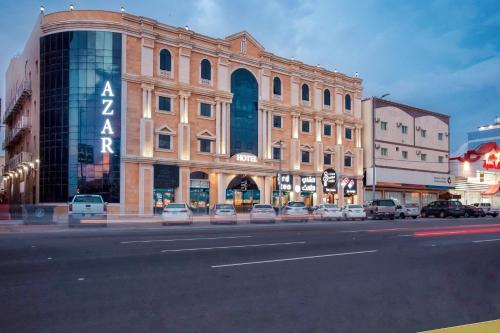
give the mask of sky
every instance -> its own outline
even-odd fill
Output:
[[[390,93],[387,99],[451,116],[451,142],[452,152],[466,141],[466,133],[491,122],[500,114],[500,0],[467,1],[463,0],[358,0],[354,1],[336,0],[141,0],[52,0],[40,1],[18,0],[0,0],[0,72],[5,73],[10,58],[21,51],[32,29],[42,3],[48,13],[67,9],[71,3],[78,9],[94,9],[119,10],[122,5],[128,13],[149,17],[172,26],[187,26],[196,32],[214,37],[224,37],[243,30],[249,31],[268,51],[284,57],[292,57],[303,62],[352,75],[357,71],[363,80],[364,98]],[[4,79],[0,83],[1,96],[4,96]]]

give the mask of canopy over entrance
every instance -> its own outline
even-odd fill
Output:
[[[484,190],[486,191],[481,192],[481,195],[486,196],[492,196],[497,194],[500,190],[500,184],[492,184],[494,185],[490,185],[489,184],[488,189]]]

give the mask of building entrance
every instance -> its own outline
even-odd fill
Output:
[[[260,202],[260,191],[257,185],[253,179],[249,176],[245,175],[238,175],[232,179],[228,186],[226,190],[226,201],[232,202],[238,212],[249,212],[253,205]]]

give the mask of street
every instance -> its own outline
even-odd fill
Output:
[[[416,332],[500,318],[500,222],[493,218],[450,219],[307,223],[299,224],[180,227],[109,228],[67,229],[54,232],[25,232],[0,234],[0,332],[352,332]]]

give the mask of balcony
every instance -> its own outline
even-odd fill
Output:
[[[33,163],[33,157],[31,153],[27,152],[21,152],[16,155],[8,160],[5,165],[4,169],[4,173],[6,173],[10,171],[14,171],[15,169],[21,165],[32,163]]]
[[[9,122],[13,115],[17,112],[22,109],[22,105],[27,99],[31,97],[32,93],[31,86],[31,81],[25,80],[19,84],[16,88],[15,94],[9,102],[7,106],[3,121],[5,123]]]
[[[14,125],[11,129],[6,131],[5,140],[3,144],[3,148],[4,150],[11,147],[21,140],[26,134],[30,133],[31,129],[31,119],[26,116],[22,116]]]

